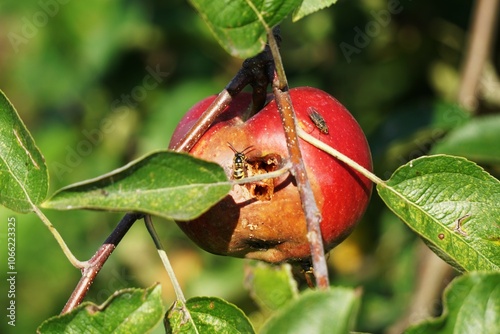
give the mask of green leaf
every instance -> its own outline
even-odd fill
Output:
[[[301,5],[300,6],[293,14],[292,20],[295,22],[306,16],[311,14],[315,12],[328,7],[336,3],[339,0],[303,0]]]
[[[135,211],[178,220],[189,220],[195,218],[207,210],[225,196],[231,188],[223,169],[217,164],[197,159],[190,155],[166,151],[158,151],[134,161],[123,167],[103,176],[66,187],[58,191],[48,201],[43,203],[43,207],[62,210],[79,209],[97,209],[115,211]]]
[[[180,301],[176,301],[167,313],[165,324],[167,333],[199,333],[208,334],[212,333],[216,334],[225,333],[229,334],[244,333],[255,333],[252,325],[244,313],[234,305],[219,298],[211,297],[195,297],[188,300],[185,306]]]
[[[441,141],[434,146],[432,150],[432,154],[442,153],[462,156],[479,163],[487,163],[496,164],[500,163],[500,115],[493,115],[473,119],[464,125],[452,131]]]
[[[188,310],[183,302],[177,299],[172,305],[165,315],[164,322],[166,334],[175,333],[196,333],[195,325]]]
[[[261,0],[189,0],[207,24],[217,40],[224,49],[233,56],[244,58],[252,57],[262,51],[267,41],[266,30],[266,26],[271,29],[278,24],[298,6],[302,0],[275,0],[271,1]]]
[[[101,306],[88,302],[83,303],[71,312],[66,314],[53,317],[47,320],[38,328],[37,333],[76,333],[96,334],[117,333],[141,334],[149,332],[156,327],[163,317],[164,311],[161,294],[161,286],[156,285],[146,289],[126,289],[118,291],[105,302]]]
[[[0,204],[14,211],[23,213],[33,211],[33,206],[38,204],[45,199],[48,189],[48,173],[44,158],[36,146],[33,139],[13,106],[1,90],[0,93]]]
[[[337,287],[327,291],[306,291],[299,298],[288,304],[283,308],[265,324],[260,333],[265,334],[284,333],[291,334],[295,333],[336,334],[341,334],[348,333],[353,327],[359,304],[359,296],[353,289]]]
[[[297,283],[293,277],[290,264],[272,265],[258,261],[251,264],[246,276],[245,284],[252,298],[261,309],[265,311],[276,311],[298,296],[298,292]]]
[[[446,289],[444,293],[444,310],[442,315],[438,318],[425,321],[409,328],[405,333],[409,334],[432,333],[449,333],[472,334],[480,333],[485,334],[495,334],[500,333],[500,274],[495,272],[485,273],[479,273],[475,272],[456,278]]]
[[[460,104],[447,102],[448,101],[437,101],[433,103],[432,109],[432,113],[430,122],[429,127],[433,129],[451,130],[463,125],[470,121],[471,117],[470,112],[463,108]]]
[[[500,270],[500,182],[474,163],[463,158],[441,155],[418,158],[396,170],[387,183],[377,185],[378,193],[390,209],[423,239],[436,254],[461,271],[488,270]]]

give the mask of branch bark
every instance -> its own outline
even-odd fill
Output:
[[[317,287],[321,289],[329,289],[329,280],[322,235],[320,227],[321,215],[316,203],[310,182],[309,182],[299,145],[295,112],[293,106],[288,90],[288,85],[281,58],[273,32],[268,32],[268,38],[276,69],[275,79],[273,81],[273,91],[283,124],[289,154],[292,165],[291,172],[296,179],[303,210],[305,215],[309,241],[311,252],[312,263]]]
[[[144,214],[128,213],[122,219],[117,226],[104,242],[94,255],[88,262],[87,266],[82,269],[82,276],[66,304],[60,314],[64,314],[69,312],[79,305],[83,300],[85,298],[86,294],[100,270],[111,254],[136,220],[141,219]]]

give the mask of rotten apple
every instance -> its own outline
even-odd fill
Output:
[[[262,260],[273,263],[303,261],[310,257],[310,253],[305,220],[295,180],[289,172],[279,177],[250,183],[234,185],[229,195],[196,220],[177,222],[181,229],[202,248],[211,253]],[[282,124],[275,101],[271,100],[264,108],[254,115],[249,115],[251,95],[241,92],[192,149],[190,154],[203,159],[216,162],[222,166],[230,179],[238,179],[266,173],[280,169],[289,158]],[[351,168],[328,154],[301,140],[300,145],[304,162],[322,218],[321,229],[325,250],[328,251],[348,236],[365,211],[371,194],[371,182]],[[367,169],[371,170],[371,154],[363,131],[348,110],[329,94],[314,88],[302,87],[289,90],[298,121],[298,125],[313,136],[343,153]],[[170,148],[174,147],[213,100],[215,95],[199,102],[181,120],[171,139]]]

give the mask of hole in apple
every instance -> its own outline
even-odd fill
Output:
[[[271,200],[274,193],[274,185],[272,181],[273,180],[264,180],[268,182],[262,182],[254,183],[250,184],[248,188],[252,196],[256,198],[257,200],[262,201],[269,201]]]
[[[248,169],[248,175],[251,176],[265,174],[276,170],[280,167],[282,159],[280,155],[273,153],[266,155],[262,157],[251,157],[247,159]],[[252,196],[258,200],[263,201],[270,201],[273,197],[275,186],[275,179],[268,179],[252,183],[246,184],[246,186]]]

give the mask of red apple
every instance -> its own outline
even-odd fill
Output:
[[[242,185],[234,185],[229,195],[200,217],[192,221],[177,222],[181,229],[202,248],[211,253],[262,260],[273,263],[302,261],[310,257],[310,253],[305,220],[295,180],[288,172],[281,177]],[[191,150],[190,154],[203,159],[216,162],[223,167],[229,178],[246,177],[279,169],[289,158],[282,123],[274,100],[270,101],[261,111],[246,120],[251,100],[250,94],[240,93],[231,104]],[[308,176],[322,216],[321,228],[325,250],[328,251],[348,236],[365,211],[371,194],[371,182],[348,166],[324,152],[301,140],[300,145]],[[302,87],[289,90],[300,126],[312,135],[343,153],[371,171],[371,154],[365,137],[360,127],[348,110],[329,94],[314,88]],[[170,142],[170,148],[174,147],[213,100],[214,95],[196,104],[179,123]],[[235,153],[228,144],[229,143],[239,152],[245,151],[246,160],[234,167]]]

